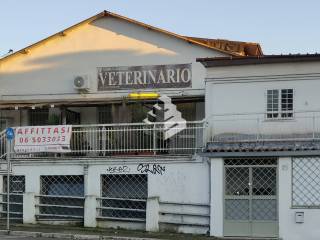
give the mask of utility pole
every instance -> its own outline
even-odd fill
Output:
[[[7,224],[6,228],[9,235],[10,229],[10,173],[11,155],[12,145],[12,141],[14,137],[14,129],[12,128],[7,128],[6,131],[7,144],[6,148],[7,154]]]

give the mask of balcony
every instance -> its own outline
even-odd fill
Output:
[[[206,135],[208,151],[214,152],[263,151],[286,151],[309,150],[320,150],[320,112],[295,112],[293,118],[283,119],[266,119],[264,114],[243,114],[221,115],[211,116],[208,120],[208,128],[206,131]]]
[[[204,121],[196,121],[192,122],[187,122],[185,126],[176,125],[172,129],[178,133],[167,139],[164,138],[164,132],[167,130],[163,123],[154,123],[150,124],[144,123],[105,124],[87,125],[73,125],[71,139],[71,152],[61,154],[51,153],[38,153],[18,154],[14,153],[13,149],[11,150],[13,158],[54,158],[64,157],[77,158],[81,157],[86,158],[101,158],[110,156],[155,155],[190,155],[202,150],[203,146],[203,137]],[[4,130],[0,135],[0,157],[4,159],[7,152],[7,142]]]

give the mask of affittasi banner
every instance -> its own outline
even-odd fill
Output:
[[[15,132],[14,151],[17,153],[26,153],[49,152],[60,153],[67,152],[71,152],[70,145],[72,130],[72,125],[52,125],[50,126],[27,126],[19,127],[15,128]]]

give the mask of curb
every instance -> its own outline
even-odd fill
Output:
[[[20,231],[11,231],[10,230],[9,235],[7,230],[0,230],[0,235],[21,236],[33,237],[35,238],[40,237],[51,238],[62,239],[83,240],[159,240],[161,239],[149,238],[127,237],[115,236],[92,235],[73,234],[67,233],[48,233],[40,232]]]

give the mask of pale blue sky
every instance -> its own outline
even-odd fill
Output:
[[[314,0],[195,0],[83,0],[0,0],[0,55],[5,54],[9,49],[18,50],[89,17],[105,10],[111,11],[176,33],[184,35],[244,41],[259,42],[266,54],[295,53],[308,53],[320,52],[320,0]]]

